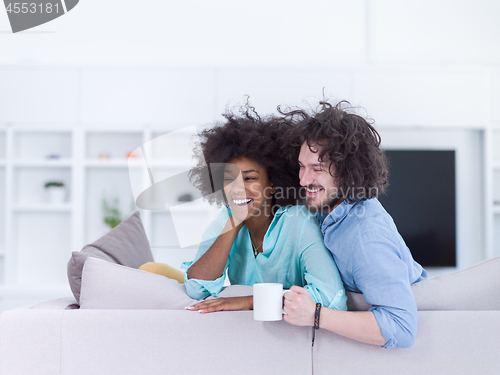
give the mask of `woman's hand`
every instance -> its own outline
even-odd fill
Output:
[[[249,310],[253,310],[253,296],[246,296],[244,297],[236,297],[218,298],[204,301],[188,307],[185,309],[192,311],[198,311],[201,313],[206,313],[220,311],[228,311]]]
[[[314,301],[307,290],[304,288],[296,286],[292,286],[284,296],[284,320],[292,325],[305,326],[314,326],[314,318],[316,305]]]

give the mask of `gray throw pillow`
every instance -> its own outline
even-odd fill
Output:
[[[128,267],[137,268],[145,263],[154,261],[146,234],[143,227],[139,212],[137,211],[106,234],[91,244],[87,245],[79,252],[73,252],[67,267],[67,271],[70,287],[77,302],[80,300],[80,294],[82,271],[85,262],[88,257],[98,258],[113,263],[123,265]]]

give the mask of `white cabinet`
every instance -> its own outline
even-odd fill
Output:
[[[5,249],[6,245],[5,240],[6,209],[6,141],[6,130],[0,128],[0,284],[4,282],[5,276],[5,269],[4,265]]]
[[[14,289],[24,295],[32,295],[34,288],[69,292],[66,276],[66,266],[72,251],[78,251],[86,244],[93,242],[111,229],[103,222],[103,199],[112,205],[116,200],[123,219],[138,209],[135,203],[130,179],[128,156],[135,150],[146,144],[152,145],[149,162],[149,170],[157,176],[174,176],[188,172],[192,162],[189,158],[191,150],[178,150],[179,145],[186,144],[190,131],[178,131],[166,149],[150,141],[170,131],[160,124],[154,130],[143,124],[134,129],[118,130],[114,127],[74,124],[70,127],[55,129],[36,124],[33,128],[17,127],[15,122],[9,126],[0,124],[0,236],[0,312],[4,304],[1,299],[12,294]],[[156,260],[180,268],[182,262],[192,260],[198,246],[181,247],[178,239],[181,234],[179,229],[189,232],[193,226],[200,228],[206,227],[216,214],[217,210],[194,202],[181,202],[186,195],[196,196],[195,187],[174,184],[165,192],[170,205],[176,204],[182,214],[177,216],[175,225],[169,210],[149,211],[141,208],[141,217]],[[50,201],[45,185],[49,182],[63,183],[66,190],[64,201],[55,203]]]
[[[492,175],[491,181],[492,185],[492,210],[493,219],[492,248],[492,256],[500,256],[500,126],[496,126],[492,128],[491,138],[492,138],[490,143],[492,159],[491,161]]]
[[[107,121],[112,122],[168,122],[172,124],[198,124],[213,120],[215,72],[211,68],[155,68],[151,67],[146,69],[120,68],[115,66],[111,68],[86,68],[82,70],[81,79],[80,103],[81,107],[81,120],[86,123]]]
[[[55,68],[45,67],[9,67],[5,66],[0,69],[0,122],[6,121],[21,122],[72,122],[77,121],[79,92],[78,69],[70,67],[66,68],[59,67]]]

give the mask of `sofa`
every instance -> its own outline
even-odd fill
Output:
[[[184,285],[174,280],[136,269],[142,260],[136,251],[144,251],[144,258],[151,258],[138,212],[102,238],[73,255],[68,265],[68,275],[74,296],[10,310],[0,314],[0,374],[205,374],[375,374],[500,374],[500,257],[489,259],[471,268],[418,283],[412,286],[419,313],[419,325],[415,344],[409,349],[396,348],[386,349],[357,342],[323,330],[318,330],[312,347],[312,327],[296,327],[283,321],[273,322],[254,321],[252,311],[221,312],[206,314],[184,310],[195,302],[186,295]],[[368,310],[362,294],[348,293],[348,310]],[[218,296],[251,295],[252,286],[227,286]],[[127,246],[131,256],[119,256],[113,253],[127,251]]]

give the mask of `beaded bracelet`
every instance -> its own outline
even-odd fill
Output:
[[[316,306],[314,322],[314,329],[319,329],[320,317],[320,313],[322,305],[319,303],[317,303]]]
[[[314,346],[315,336],[315,332],[318,328],[319,330],[319,325],[320,315],[321,305],[322,304],[318,303],[316,305],[315,313],[313,330],[312,337],[312,347]]]

